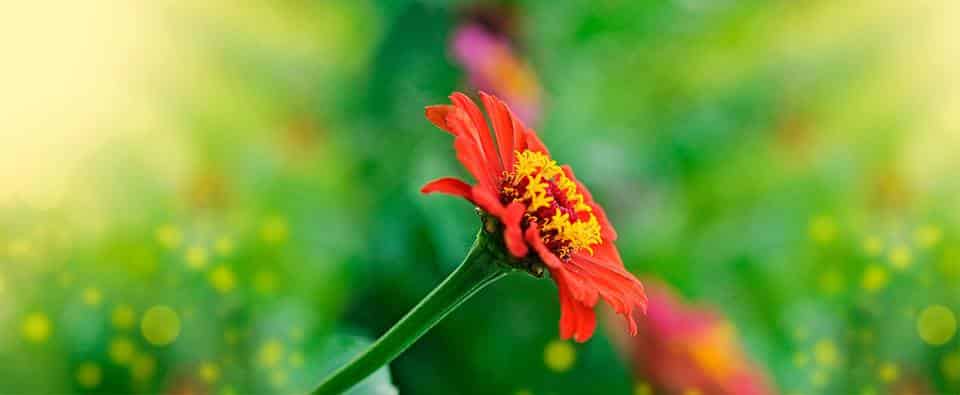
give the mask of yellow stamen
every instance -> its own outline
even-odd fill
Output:
[[[516,160],[512,172],[506,175],[506,181],[502,190],[505,196],[515,201],[524,202],[527,206],[527,220],[538,225],[546,243],[554,242],[561,246],[557,252],[564,257],[575,251],[585,250],[592,254],[594,247],[602,242],[600,235],[600,225],[592,210],[579,190],[578,186],[548,155],[535,151],[525,150],[515,152]],[[540,209],[555,207],[558,191],[568,208],[576,214],[573,219],[570,212],[564,212],[558,209],[544,217]],[[556,188],[551,190],[550,182]]]

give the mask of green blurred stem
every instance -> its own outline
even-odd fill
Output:
[[[331,374],[313,391],[313,395],[330,395],[343,393],[380,368],[391,361],[410,346],[444,317],[481,289],[509,273],[512,269],[503,262],[501,255],[497,253],[497,247],[488,243],[489,235],[481,230],[469,253],[459,267],[455,270],[398,322],[366,350],[347,364]]]

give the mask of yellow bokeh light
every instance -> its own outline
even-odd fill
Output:
[[[874,292],[884,288],[888,284],[889,276],[886,268],[880,265],[872,264],[865,268],[861,283],[861,287],[868,292]]]
[[[156,361],[154,357],[148,354],[139,354],[134,357],[131,367],[131,374],[137,381],[145,381],[153,377],[156,369]]]
[[[883,241],[879,237],[871,236],[864,239],[863,246],[864,252],[869,256],[874,257],[878,256],[882,253],[883,249]]]
[[[805,367],[809,362],[809,356],[804,353],[798,352],[794,354],[793,359],[793,363],[795,367],[800,368]]]
[[[638,382],[634,387],[633,395],[653,395],[653,390],[649,383],[643,382]]]
[[[129,339],[125,337],[120,337],[113,339],[110,343],[108,353],[111,361],[119,365],[126,365],[132,362],[136,354],[136,348],[133,342]]]
[[[811,384],[815,387],[823,387],[828,383],[829,379],[827,372],[821,369],[818,369],[812,372],[810,376],[810,380]]]
[[[187,266],[192,269],[197,270],[204,268],[207,264],[208,260],[208,251],[203,247],[197,246],[193,246],[188,248],[186,252],[186,257]]]
[[[837,227],[833,218],[825,215],[821,215],[815,217],[810,220],[808,232],[810,236],[815,242],[826,243],[834,240],[837,234]]]
[[[292,352],[288,359],[288,363],[291,367],[296,368],[302,367],[304,363],[304,357],[301,352],[297,351],[298,352]]]
[[[118,329],[130,329],[136,324],[136,313],[132,307],[123,303],[114,308],[111,315],[111,321],[114,327]]]
[[[222,256],[226,256],[230,255],[233,251],[235,247],[234,240],[228,236],[224,236],[217,239],[214,245],[214,249],[216,253]]]
[[[838,353],[836,347],[832,341],[828,339],[824,339],[817,342],[814,347],[814,359],[820,366],[829,367],[836,365],[838,361]]]
[[[899,376],[899,369],[897,365],[893,363],[889,362],[884,362],[878,370],[878,375],[881,380],[888,383],[896,381]]]
[[[288,375],[286,371],[280,370],[274,370],[270,376],[270,381],[273,386],[277,388],[280,388],[286,385],[288,381]]]
[[[956,381],[960,380],[960,352],[954,351],[943,356],[940,363],[941,370],[945,378],[952,381]]]
[[[219,379],[220,375],[220,369],[218,365],[214,363],[210,362],[204,362],[199,368],[198,374],[201,379],[205,382],[209,384],[215,383]]]
[[[276,276],[273,272],[264,270],[265,271],[259,271],[254,275],[253,284],[255,290],[261,294],[270,294],[276,289],[277,281]]]
[[[903,245],[898,245],[890,250],[889,256],[889,260],[891,264],[894,268],[902,270],[910,266],[913,260],[912,253],[909,248]]]
[[[284,345],[280,342],[276,340],[269,340],[261,345],[258,355],[259,364],[265,367],[272,367],[277,365],[283,357],[284,353]]]
[[[210,283],[216,291],[222,294],[230,293],[236,286],[236,277],[233,271],[225,265],[220,265],[210,272],[208,278]]]
[[[169,249],[174,249],[180,246],[183,238],[182,232],[176,227],[172,225],[164,225],[155,230],[155,237],[159,244]]]
[[[91,362],[86,362],[78,366],[76,373],[76,379],[79,385],[84,388],[89,389],[97,387],[100,383],[102,379],[102,371],[99,365]]]
[[[181,327],[180,319],[177,313],[169,307],[160,305],[152,307],[145,312],[141,321],[141,331],[144,338],[150,343],[156,346],[163,346],[174,342],[179,335]]]
[[[102,294],[97,288],[89,287],[83,290],[82,299],[85,304],[91,306],[95,306],[99,305],[102,300]]]
[[[560,340],[552,340],[546,347],[544,351],[544,360],[547,367],[554,372],[564,372],[570,369],[574,363],[576,358],[576,352],[574,348],[569,342]]]
[[[934,246],[940,242],[942,238],[942,232],[939,227],[932,225],[927,225],[917,229],[914,234],[916,244],[922,248],[929,248]]]
[[[696,388],[686,388],[682,393],[682,395],[703,395],[702,391]]]
[[[917,320],[917,331],[922,340],[928,344],[933,345],[941,345],[947,343],[955,334],[957,327],[956,317],[950,309],[941,305],[933,305],[924,309],[920,314]]]
[[[46,314],[39,312],[35,312],[27,315],[24,320],[21,328],[24,338],[29,341],[35,343],[43,343],[49,338],[52,331],[50,321]]]
[[[285,218],[278,216],[272,216],[274,217],[267,218],[261,226],[260,233],[262,240],[270,244],[277,244],[285,241],[288,235],[288,226]]]

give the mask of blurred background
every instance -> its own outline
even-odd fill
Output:
[[[8,4],[0,15],[0,297],[0,384],[1,392],[31,394],[96,393],[242,394],[303,393],[396,321],[460,262],[480,224],[470,205],[457,198],[419,195],[421,184],[442,175],[466,175],[454,158],[451,139],[422,118],[424,105],[445,103],[451,91],[484,89],[503,97],[541,135],[558,161],[572,165],[618,226],[625,265],[651,288],[651,311],[638,338],[623,338],[618,321],[604,322],[591,341],[581,345],[558,340],[559,307],[553,282],[513,275],[476,295],[354,394],[909,394],[960,393],[960,345],[955,335],[960,304],[960,216],[957,211],[960,128],[960,4],[954,1],[700,0],[561,2],[538,0],[499,2],[428,0],[372,1],[97,1]]]

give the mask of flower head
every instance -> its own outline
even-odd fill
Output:
[[[614,336],[615,340],[633,364],[636,375],[652,382],[654,386],[669,393],[680,393],[686,391],[697,391],[701,393],[722,394],[764,395],[775,393],[764,371],[751,363],[740,346],[733,325],[713,310],[689,305],[682,302],[663,284],[647,279],[649,301],[648,314],[639,321],[641,336],[631,339]]]
[[[632,314],[637,310],[644,311],[646,298],[642,284],[624,268],[615,243],[617,235],[601,207],[595,203],[587,188],[577,180],[569,166],[557,164],[534,131],[526,127],[504,102],[481,91],[480,95],[492,124],[495,143],[480,108],[463,93],[454,93],[451,97],[453,104],[426,107],[426,116],[432,123],[455,136],[454,146],[459,160],[477,182],[474,186],[458,179],[446,177],[429,182],[421,189],[423,193],[439,192],[463,197],[503,223],[504,243],[511,256],[521,261],[531,254],[546,266],[558,288],[561,308],[560,329],[561,337],[583,342],[591,337],[596,327],[594,307],[601,297],[627,320],[631,334],[636,334],[637,327]]]

